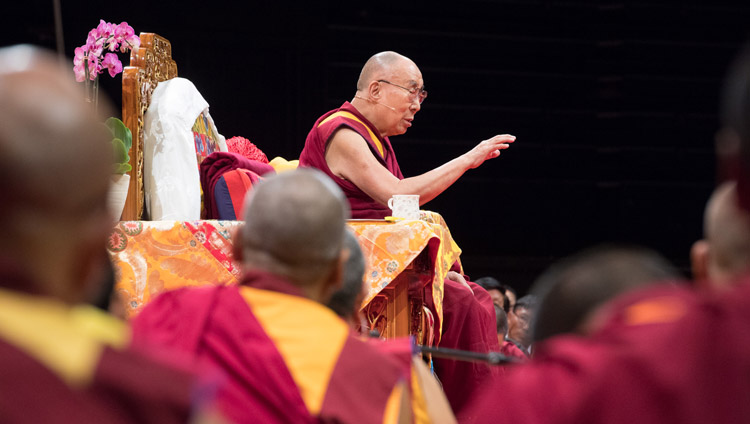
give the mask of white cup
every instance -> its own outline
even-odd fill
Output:
[[[388,201],[388,206],[392,211],[392,216],[396,218],[400,218],[414,220],[420,219],[419,199],[419,195],[393,195]]]

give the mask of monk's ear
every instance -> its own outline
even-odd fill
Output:
[[[234,228],[232,235],[232,254],[234,262],[236,266],[241,266],[244,260],[244,253],[241,228]]]
[[[709,285],[708,269],[709,265],[710,244],[707,240],[703,239],[697,241],[692,245],[690,253],[691,263],[691,268],[693,276],[693,280],[697,286],[701,287]]]
[[[370,97],[370,98],[378,100],[381,96],[381,85],[382,84],[377,81],[373,81],[369,84],[368,89],[368,93]]]

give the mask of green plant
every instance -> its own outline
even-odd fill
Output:
[[[112,142],[114,164],[113,173],[118,174],[124,174],[131,171],[132,167],[129,163],[130,158],[128,153],[132,145],[132,135],[130,129],[128,129],[120,119],[111,117],[106,120],[105,124],[111,132],[113,137]]]

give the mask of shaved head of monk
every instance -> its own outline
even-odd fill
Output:
[[[105,259],[104,250],[106,237],[112,225],[106,206],[106,200],[112,157],[107,131],[84,100],[81,89],[53,56],[41,50],[26,45],[0,49],[0,181],[0,227],[0,266],[8,273],[25,276],[17,281],[6,279],[8,288],[52,296],[69,302],[88,301],[95,293],[94,283],[99,281]]]
[[[382,136],[393,136],[405,133],[412,123],[416,114],[421,108],[421,102],[427,94],[424,90],[424,82],[420,70],[412,60],[398,53],[390,51],[385,51],[372,56],[364,65],[357,83],[357,91],[351,103],[374,124]]]
[[[704,239],[697,241],[691,249],[691,258],[694,276],[699,286],[710,286],[714,288],[728,288],[743,281],[739,278],[746,274],[750,268],[750,213],[740,207],[737,192],[737,183],[728,180],[716,188],[707,204],[704,216]]]
[[[274,176],[260,183],[247,197],[244,212],[245,224],[235,254],[240,254],[243,265],[249,269],[258,269],[285,277],[304,291],[309,298],[325,304],[332,291],[340,285],[342,268],[345,221],[349,216],[348,204],[339,187],[320,171],[307,168],[288,172]]]

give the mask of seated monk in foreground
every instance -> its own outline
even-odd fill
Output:
[[[325,114],[316,121],[308,135],[300,159],[300,166],[319,168],[342,188],[350,204],[352,218],[383,218],[391,214],[386,202],[395,194],[415,194],[420,196],[420,206],[436,197],[451,185],[468,170],[479,166],[488,159],[495,158],[516,139],[510,135],[498,135],[483,141],[468,152],[436,168],[419,176],[404,178],[397,161],[389,137],[404,134],[411,125],[427,94],[425,90],[421,72],[413,61],[395,52],[381,52],[370,58],[361,71],[354,99]]]
[[[129,348],[129,331],[125,324],[90,305],[100,292],[107,264],[105,243],[113,222],[106,203],[112,165],[111,136],[83,99],[82,90],[71,81],[68,69],[60,69],[57,58],[27,45],[0,49],[0,215],[0,421],[7,423],[185,423],[192,417],[193,375]]]
[[[186,288],[164,293],[146,306],[133,322],[135,343],[156,344],[189,356],[197,366],[219,370],[226,378],[226,384],[217,393],[219,409],[234,422],[297,423],[313,422],[368,423],[410,422],[408,379],[399,363],[353,336],[347,324],[325,305],[334,290],[340,285],[345,254],[342,248],[349,209],[343,194],[333,182],[317,170],[301,169],[271,177],[262,182],[247,196],[244,211],[245,227],[235,236],[235,260],[242,265],[244,275],[239,285]]]

